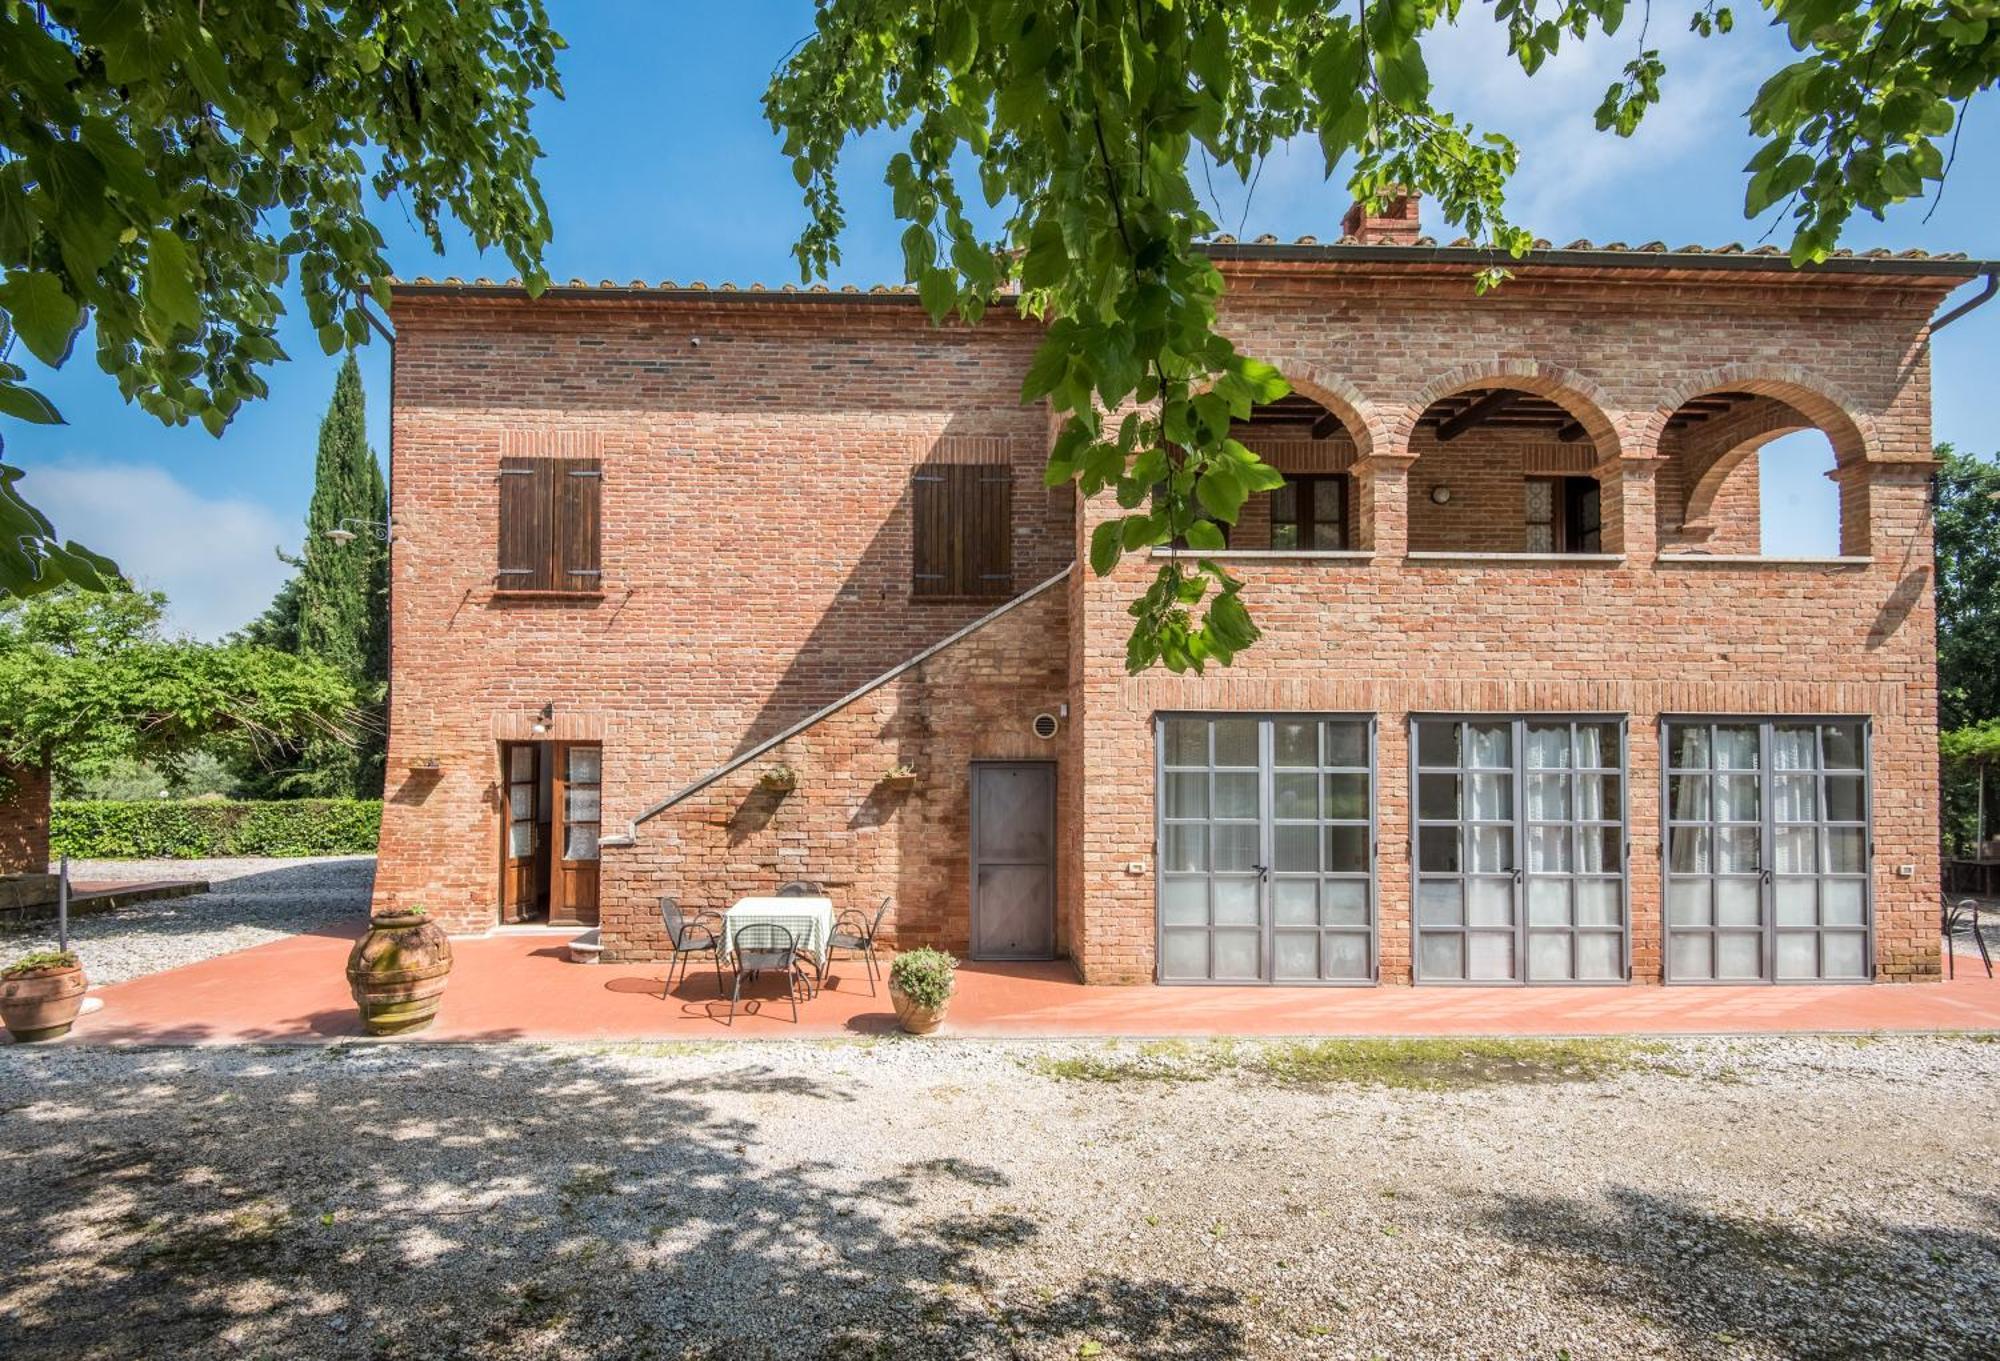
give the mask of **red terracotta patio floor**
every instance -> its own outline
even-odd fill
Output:
[[[1579,989],[1378,987],[1368,989],[1084,987],[1065,964],[966,964],[962,969],[947,1031],[962,1036],[1002,1037],[1368,1035],[1548,1035],[1970,1030],[2000,1030],[2000,984],[1961,958],[1957,981],[1916,985],[1671,988],[1648,986]],[[759,980],[755,1004],[726,1026],[713,975],[697,967],[670,999],[661,995],[664,964],[583,966],[566,962],[562,936],[537,934],[454,940],[456,964],[438,1021],[420,1037],[428,1041],[686,1041],[885,1033],[895,1028],[886,993],[871,998],[860,962],[836,962],[827,988],[800,1007],[796,1024],[775,983]],[[357,927],[301,936],[99,989],[104,1007],[80,1019],[71,1042],[113,1044],[319,1043],[361,1035],[342,969]]]

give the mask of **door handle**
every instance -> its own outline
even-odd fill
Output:
[[[1270,867],[1266,865],[1253,865],[1252,867],[1257,873],[1261,882],[1268,882],[1270,871]]]

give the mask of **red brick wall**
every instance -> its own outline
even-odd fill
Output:
[[[43,873],[49,861],[50,782],[47,770],[0,763],[0,874]]]
[[[820,881],[837,905],[872,912],[885,895],[896,901],[887,931],[900,948],[926,944],[964,954],[969,940],[969,766],[979,760],[1053,760],[1062,791],[1064,741],[1036,737],[1029,726],[1036,713],[1058,713],[1067,692],[1066,594],[1059,583],[638,828],[635,846],[605,850],[605,940],[610,958],[651,958],[663,945],[656,901],[672,895],[686,908],[717,908],[799,877]],[[797,772],[795,789],[779,794],[758,786],[761,774],[781,762]],[[911,787],[885,785],[881,776],[900,763],[918,772]],[[1069,947],[1059,910],[1059,949]]]
[[[535,712],[554,703],[553,737],[603,740],[605,830],[984,613],[992,604],[911,601],[909,479],[915,465],[931,457],[1009,458],[1014,468],[1013,569],[1019,589],[1048,578],[1070,559],[1073,495],[1043,487],[1046,416],[1018,404],[1019,381],[1036,333],[1001,315],[976,330],[931,327],[914,308],[847,303],[578,305],[406,300],[396,308],[392,714],[378,903],[422,902],[458,930],[484,929],[497,915],[499,739],[527,739]],[[505,452],[586,455],[603,459],[602,599],[526,600],[495,595],[496,470]],[[411,761],[436,756],[436,774],[409,773]]]

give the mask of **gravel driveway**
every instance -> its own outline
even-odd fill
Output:
[[[1618,1358],[1993,1357],[2000,1354],[2000,1043],[1944,1038],[1573,1043],[1448,1041],[1126,1046],[897,1041],[599,1049],[352,1046],[322,1051],[0,1051],[0,1353],[15,1361],[63,1357],[997,1357]]]
[[[374,870],[374,856],[336,857],[86,861],[71,861],[72,881],[130,883],[201,878],[212,883],[209,894],[141,903],[121,911],[78,918],[71,923],[71,941],[95,986],[181,966],[293,935],[366,918]],[[18,924],[0,930],[0,953],[9,957],[57,945],[53,921]]]

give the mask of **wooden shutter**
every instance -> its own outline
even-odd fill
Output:
[[[919,466],[912,475],[912,595],[920,597],[1003,597],[1012,594],[1011,547],[1011,507],[1012,471],[1009,465],[934,463]]]
[[[554,488],[555,459],[507,456],[501,460],[499,480],[498,549],[497,588],[505,590],[548,590],[554,588]]]
[[[554,479],[554,514],[556,551],[553,576],[556,589],[575,591],[595,591],[601,580],[600,543],[602,469],[598,460],[570,459],[557,462]]]

